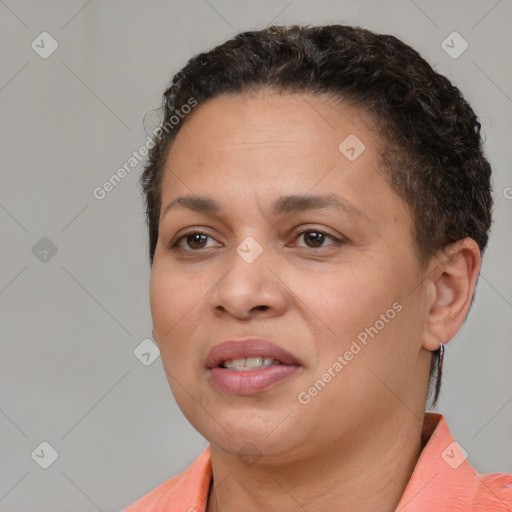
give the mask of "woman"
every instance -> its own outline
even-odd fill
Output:
[[[165,482],[125,510],[129,512],[267,510],[407,511],[512,510],[512,475],[481,475],[466,462],[467,453],[453,439],[442,415],[425,412],[426,400],[438,398],[444,348],[462,325],[472,301],[491,222],[490,166],[482,153],[478,119],[457,88],[431,68],[418,53],[394,37],[347,26],[333,25],[314,27],[273,27],[243,34],[188,61],[164,94],[164,122],[154,133],[153,144],[141,182],[146,196],[151,265],[150,297],[154,336],[173,395],[188,420],[211,444],[185,472]]]

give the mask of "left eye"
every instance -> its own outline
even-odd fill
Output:
[[[335,243],[340,241],[340,240],[331,235],[320,230],[314,229],[310,229],[301,232],[296,239],[298,240],[303,239],[305,242],[305,247],[311,248],[315,248],[322,247],[324,242],[327,239],[332,239]]]

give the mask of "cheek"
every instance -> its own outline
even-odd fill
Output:
[[[201,325],[201,311],[202,303],[198,294],[198,288],[186,281],[176,273],[171,273],[154,266],[152,272],[150,282],[150,302],[153,325],[154,338],[159,348],[163,368],[172,393],[178,405],[186,417],[190,420],[193,416],[194,400],[190,400],[191,393],[195,396],[199,396],[196,377],[192,370],[198,363],[200,358],[197,349],[192,342],[197,336],[195,329]]]
[[[314,288],[307,297],[307,304],[320,318],[331,334],[326,337],[318,337],[320,357],[323,365],[352,347],[356,352],[358,344],[362,349],[357,356],[358,361],[366,367],[375,364],[387,364],[403,340],[416,335],[414,319],[417,315],[417,303],[406,295],[410,292],[410,282],[407,262],[403,262],[401,274],[397,264],[390,258],[386,263],[381,257],[378,262],[374,260],[341,267],[338,273],[317,280]]]
[[[165,364],[167,355],[180,353],[185,354],[192,344],[185,342],[192,334],[190,327],[198,320],[197,316],[201,305],[199,301],[201,296],[200,288],[182,277],[177,273],[172,273],[154,266],[151,274],[149,294],[151,312],[155,337]],[[170,360],[177,360],[173,356]]]
[[[339,339],[345,339],[356,334],[367,326],[369,322],[373,323],[380,313],[391,307],[396,298],[394,290],[382,278],[383,272],[371,272],[367,267],[352,265],[345,265],[339,272],[315,281],[315,286],[307,296],[308,304],[313,311],[318,311],[325,324],[333,330]]]

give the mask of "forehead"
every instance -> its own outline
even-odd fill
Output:
[[[387,183],[387,174],[380,157],[380,150],[383,142],[377,132],[372,117],[352,105],[336,103],[318,95],[263,92],[219,96],[198,105],[185,121],[169,152],[162,182],[162,208],[174,199],[184,195],[213,196],[220,202],[224,200],[239,207],[255,200],[261,205],[281,195],[337,192],[364,211],[374,210],[373,215],[390,215],[390,202],[403,203]]]
[[[336,140],[345,133],[365,132],[366,139],[370,134],[373,139],[377,139],[377,134],[372,132],[373,118],[366,112],[361,109],[339,101],[335,102],[328,97],[309,93],[286,93],[266,90],[235,94],[223,94],[198,105],[186,120],[177,138],[184,138],[192,132],[203,131],[209,134],[209,139],[202,141],[205,148],[215,146],[221,141],[226,146],[225,136],[229,135],[229,142],[234,146],[238,144],[283,142],[298,143],[302,141],[313,141],[322,146],[331,145],[332,139]]]
[[[364,148],[365,161],[379,167],[382,172],[379,148],[382,143],[374,127],[373,119],[366,113],[347,104],[335,103],[327,98],[312,94],[282,93],[267,90],[240,94],[222,95],[206,101],[195,108],[185,121],[172,144],[167,161],[168,173],[164,173],[164,177],[172,178],[174,173],[180,173],[186,169],[188,178],[193,179],[194,170],[209,169],[211,173],[218,167],[223,168],[223,177],[230,179],[227,175],[230,169],[251,170],[251,175],[267,170],[275,160],[274,177],[283,177],[287,167],[295,168],[297,174],[308,174],[307,169],[313,170],[329,161],[334,164],[351,155],[342,151],[352,148],[339,146],[346,140],[355,141],[357,153]]]

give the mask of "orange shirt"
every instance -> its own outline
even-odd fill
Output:
[[[512,475],[497,473],[482,475],[469,465],[463,450],[454,440],[442,415],[434,413],[426,413],[423,426],[422,438],[424,446],[419,459],[397,508],[396,512],[448,512],[453,511],[476,512],[512,512]],[[210,447],[208,447],[199,456],[183,473],[166,481],[125,509],[121,512],[205,512],[212,475]]]

